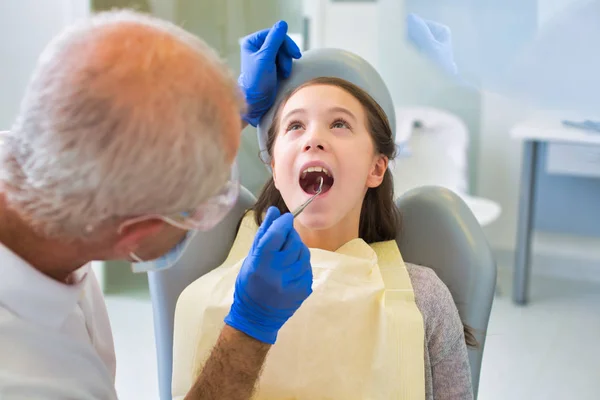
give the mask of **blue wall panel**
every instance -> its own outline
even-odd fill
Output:
[[[538,158],[536,207],[535,224],[536,229],[551,232],[600,237],[600,179],[585,177],[578,177],[548,174],[546,168],[547,145],[543,144]]]

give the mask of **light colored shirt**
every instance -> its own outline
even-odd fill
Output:
[[[88,264],[73,273],[73,285],[63,284],[44,275],[0,243],[0,398],[4,400],[38,399],[55,400],[76,399],[113,400],[117,398],[114,384],[116,363],[112,333],[103,296],[93,271]]]

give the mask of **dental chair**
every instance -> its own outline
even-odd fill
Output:
[[[496,283],[496,266],[482,229],[471,211],[461,198],[450,190],[439,187],[431,186],[414,189],[402,195],[396,202],[402,216],[396,240],[405,262],[431,267],[450,290],[463,322],[475,330],[475,336],[479,344],[477,349],[468,349],[474,393],[477,398],[480,370],[488,324]],[[175,308],[178,297],[187,286],[224,262],[235,239],[237,226],[245,211],[253,205],[255,197],[242,186],[239,198],[232,210],[223,221],[210,231],[198,233],[176,265],[164,271],[149,272],[148,277],[153,309],[158,368],[160,400],[172,399],[173,328]],[[369,92],[382,107],[388,116],[393,131],[395,127],[394,107],[388,91],[377,72],[365,61],[353,54],[341,50],[329,49],[319,49],[303,53],[303,58],[295,62],[291,76],[281,85],[275,105],[285,92],[314,77],[332,75],[351,81]],[[266,131],[273,117],[271,109],[263,118],[258,128],[258,135],[263,161],[268,162],[265,155]]]

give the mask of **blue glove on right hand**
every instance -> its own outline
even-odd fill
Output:
[[[277,93],[278,81],[289,77],[292,67],[292,59],[297,59],[301,57],[301,51],[294,42],[287,34],[288,27],[286,21],[279,21],[272,28],[259,31],[244,38],[241,47],[241,73],[238,79],[238,84],[244,95],[248,109],[242,118],[251,125],[256,127],[262,117],[270,108],[273,104]]]
[[[233,304],[225,320],[228,325],[262,342],[274,344],[280,329],[302,304],[312,292],[312,272],[309,249],[304,244],[293,226],[293,217],[289,212],[281,216],[279,210],[274,207],[270,207],[263,222],[258,231],[248,255],[243,264],[236,280]]]
[[[454,60],[450,29],[446,26],[433,21],[425,20],[412,13],[407,16],[407,34],[408,38],[416,47],[416,48],[427,56],[447,73],[453,75],[457,75],[457,67]]]

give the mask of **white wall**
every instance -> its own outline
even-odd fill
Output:
[[[480,146],[477,167],[479,171],[477,185],[478,195],[498,201],[502,208],[502,216],[498,221],[486,228],[486,233],[493,248],[511,251],[515,248],[516,231],[522,146],[520,142],[510,139],[509,132],[514,125],[526,117],[529,111],[528,107],[513,100],[488,92],[482,94],[482,106]]]
[[[83,0],[1,0],[0,5],[0,69],[0,129],[9,129],[18,110],[20,101],[39,54],[52,37],[56,34],[66,25],[75,19],[85,15],[89,9],[89,1]]]
[[[538,0],[538,22],[540,26],[544,25],[548,22],[554,17],[558,15],[569,7],[577,3],[581,3],[581,0]]]
[[[332,47],[344,49],[352,52],[362,57],[377,68],[379,63],[379,50],[378,45],[379,41],[378,28],[378,2],[353,3],[322,1],[321,3],[322,23],[321,28],[322,40],[321,47]]]

